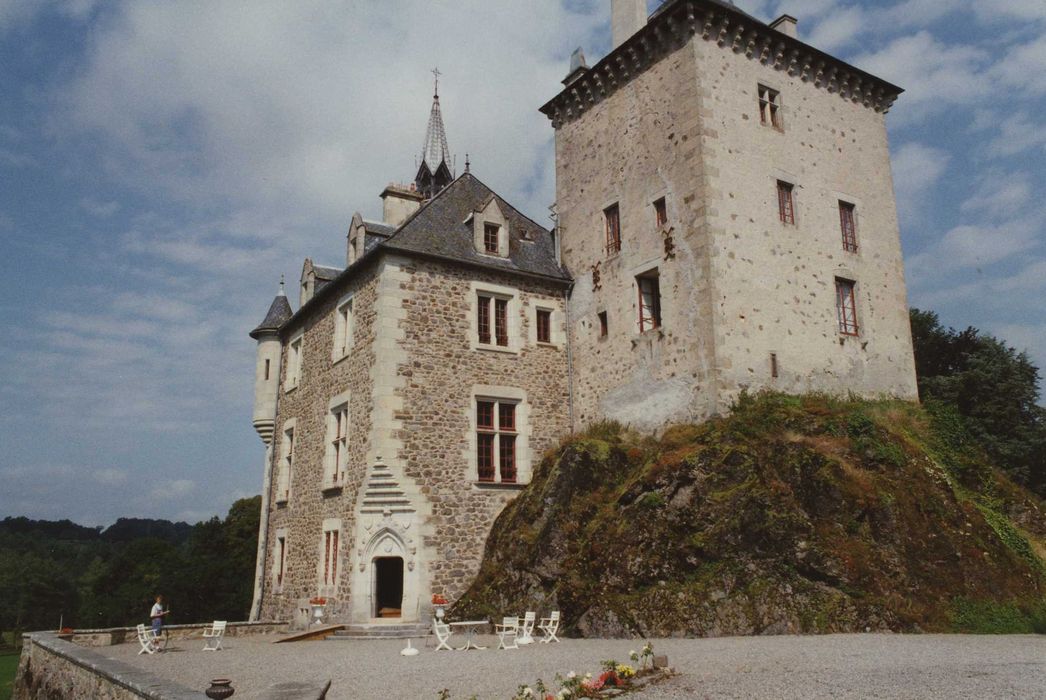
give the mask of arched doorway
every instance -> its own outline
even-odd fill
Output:
[[[374,573],[373,592],[374,609],[372,613],[375,618],[402,618],[402,610],[404,587],[404,562],[402,557],[393,557],[378,557],[373,560],[373,569]]]

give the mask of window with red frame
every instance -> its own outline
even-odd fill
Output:
[[[508,300],[497,298],[494,301],[494,313],[495,341],[498,346],[508,347],[508,316],[507,312],[508,306]]]
[[[846,252],[856,253],[858,249],[856,234],[855,219],[855,205],[841,201],[839,201],[839,207],[841,228],[843,247]]]
[[[855,336],[859,335],[859,327],[857,317],[856,305],[855,282],[840,278],[836,278],[837,304],[837,312],[839,328],[839,332],[844,335]]]
[[[613,255],[621,250],[621,235],[619,206],[615,204],[604,210],[605,222],[606,244],[606,251],[608,255]]]
[[[542,343],[551,343],[551,310],[539,309],[536,312],[537,342]]]
[[[661,327],[662,322],[661,315],[661,305],[658,270],[636,277],[639,296],[639,329],[640,333]]]
[[[499,253],[499,235],[500,227],[494,224],[487,223],[484,227],[484,249],[486,253],[496,255]]]
[[[518,435],[516,423],[516,402],[485,399],[478,399],[476,411],[477,437],[477,459],[478,481],[485,482],[515,483],[517,479],[516,444]]]
[[[778,181],[777,186],[779,205],[779,216],[782,223],[795,225],[795,212],[793,191],[795,187],[791,184],[783,181]]]
[[[666,199],[663,197],[653,203],[655,214],[655,219],[656,227],[661,228],[666,224],[668,219]]]

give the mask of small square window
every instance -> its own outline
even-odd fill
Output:
[[[600,337],[604,338],[608,336],[608,315],[606,311],[598,312],[599,325],[600,331]]]
[[[762,124],[772,126],[778,129],[783,129],[783,123],[781,111],[780,93],[763,85],[758,86],[759,97],[760,119]]]
[[[544,309],[538,309],[536,313],[537,338],[537,342],[542,343],[551,343],[551,311]]]
[[[605,222],[606,244],[606,251],[607,255],[612,255],[620,252],[622,245],[621,239],[620,216],[619,206],[615,204],[604,210]]]
[[[653,203],[655,214],[655,221],[657,228],[661,228],[666,224],[668,219],[666,199],[663,197]]]
[[[782,223],[793,225],[795,224],[795,212],[793,191],[795,187],[791,184],[779,180],[777,183],[777,189],[779,205],[779,218]]]

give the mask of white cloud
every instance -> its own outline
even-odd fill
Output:
[[[108,468],[95,470],[92,474],[92,478],[99,483],[105,485],[120,485],[126,483],[129,477],[127,470]]]
[[[1046,32],[1027,43],[1015,45],[998,63],[992,73],[1008,85],[1019,90],[1025,94],[1046,95]],[[1046,2],[1042,2],[1040,6],[1046,8]]]
[[[951,157],[946,151],[915,142],[908,142],[895,149],[892,158],[892,166],[895,190],[901,222],[916,224],[921,222],[926,212],[926,207],[920,206],[927,193],[940,178],[948,166]]]
[[[191,493],[195,488],[196,484],[192,480],[182,479],[163,482],[154,488],[150,493],[151,497],[157,501],[177,500]]]
[[[1002,120],[998,125],[998,134],[993,140],[989,142],[987,148],[990,155],[996,157],[1006,157],[1016,155],[1026,151],[1037,149],[1046,149],[1046,123],[1040,124],[1034,122],[1028,114],[1023,112],[1018,112]]]
[[[1012,174],[1000,171],[992,171],[983,178],[974,194],[961,205],[961,212],[982,212],[996,218],[1010,218],[1016,212],[1020,212],[1030,200],[1033,193],[1029,178],[1023,173]]]
[[[913,273],[929,277],[943,275],[959,269],[983,268],[1035,248],[1037,244],[1038,226],[1030,221],[1015,221],[999,225],[961,225],[950,230],[928,250],[911,258],[908,267]]]
[[[103,202],[88,197],[80,199],[80,205],[82,209],[93,216],[101,218],[106,218],[110,217],[120,209],[120,204],[116,201],[107,201]]]

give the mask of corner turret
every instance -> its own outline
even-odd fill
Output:
[[[276,401],[279,383],[281,353],[282,347],[278,334],[280,328],[293,314],[286,296],[282,277],[280,287],[263,321],[250,334],[257,342],[255,389],[254,400],[253,425],[266,445],[270,444],[274,429],[276,413]]]

